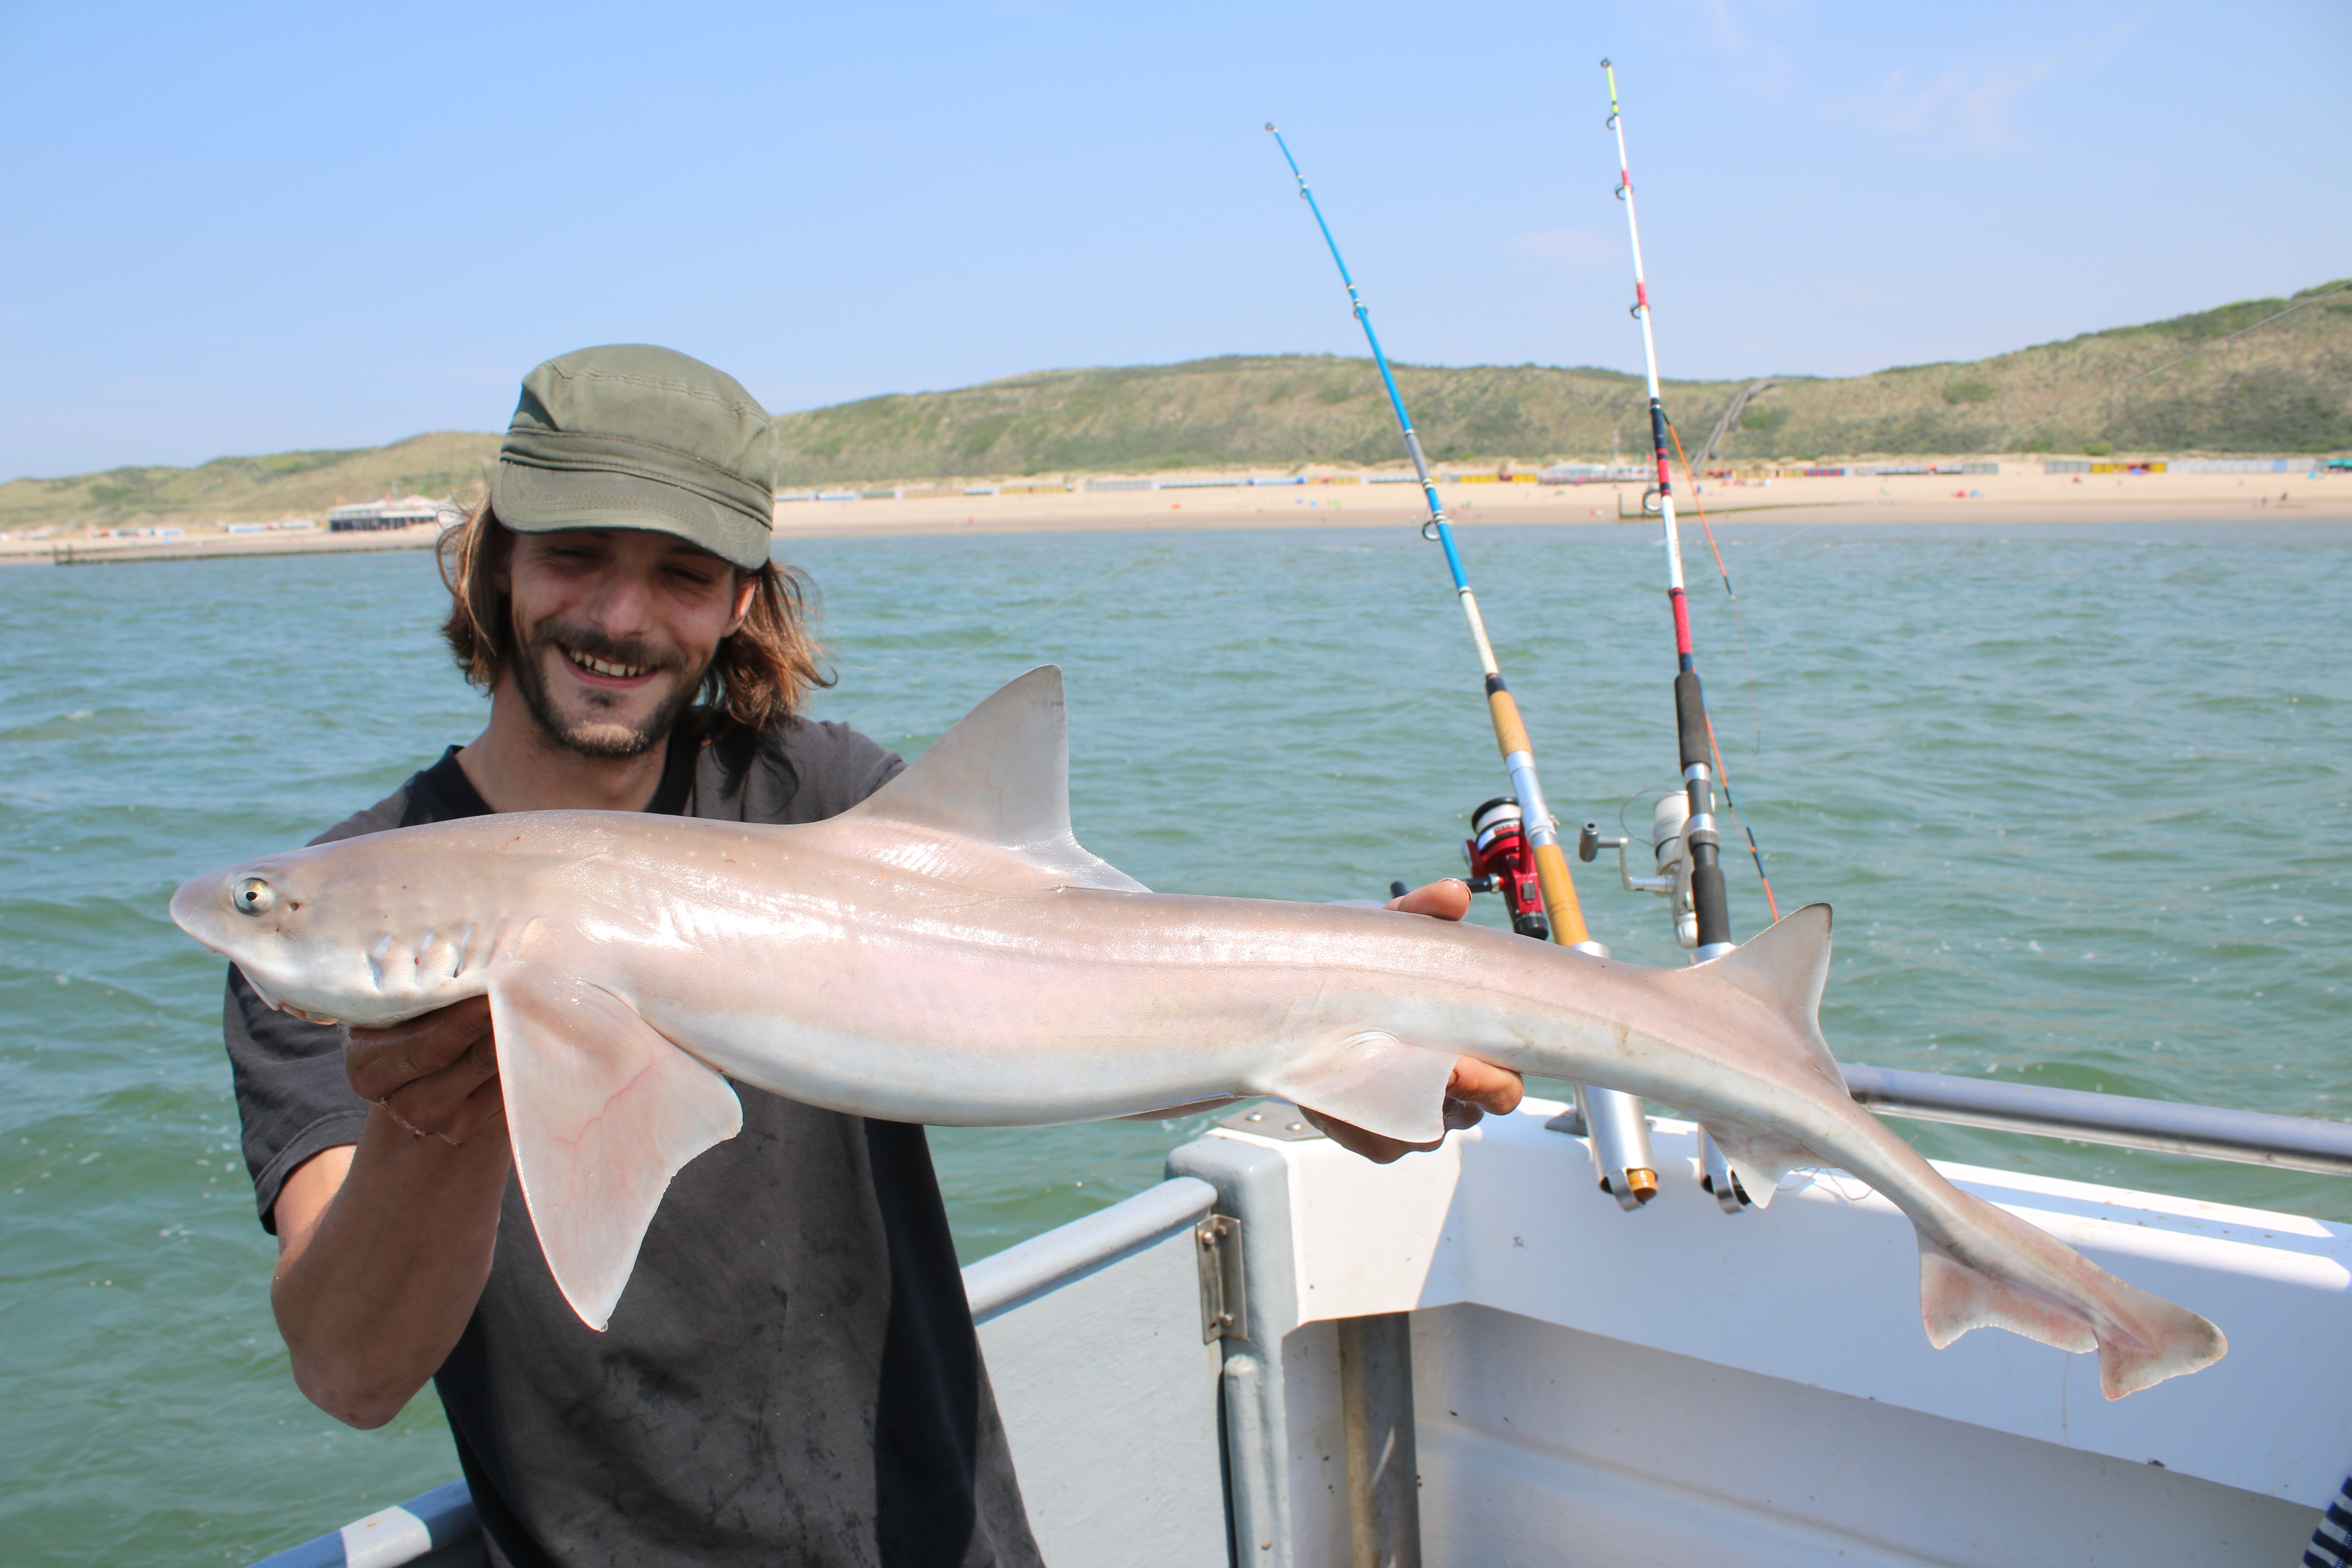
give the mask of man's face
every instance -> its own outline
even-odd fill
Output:
[[[695,693],[720,642],[742,625],[755,584],[721,559],[668,534],[639,530],[573,530],[514,535],[511,554],[498,584],[510,595],[514,642],[509,674],[538,725],[551,741],[584,757],[620,758],[640,754],[660,742]]]

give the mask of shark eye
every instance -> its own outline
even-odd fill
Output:
[[[232,902],[240,913],[257,917],[269,910],[277,901],[276,892],[268,881],[258,877],[248,877],[238,880],[232,893]]]

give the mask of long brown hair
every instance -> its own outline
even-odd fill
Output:
[[[737,585],[749,579],[755,586],[743,626],[720,642],[697,695],[715,738],[730,728],[752,736],[801,711],[813,690],[832,687],[835,679],[821,668],[822,648],[809,629],[808,582],[799,570],[770,562],[752,572],[737,568]],[[487,690],[495,686],[511,649],[511,605],[495,580],[511,552],[513,533],[498,520],[487,495],[440,538],[436,554],[453,605],[441,630],[467,681]]]

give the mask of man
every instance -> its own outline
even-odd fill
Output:
[[[261,1216],[281,1243],[271,1298],[299,1385],[322,1410],[362,1428],[391,1420],[428,1377],[435,1381],[499,1564],[1032,1564],[1038,1560],[972,1327],[922,1129],[846,1117],[742,1088],[743,1131],[681,1170],[657,1212],[606,1332],[582,1325],[552,1283],[514,1180],[486,1003],[466,1002],[389,1029],[333,1032],[272,1011],[232,969],[225,1025]],[[847,727],[798,716],[819,673],[793,578],[770,562],[774,434],[762,409],[733,379],[672,350],[626,345],[586,350],[541,364],[528,377],[487,499],[443,547],[453,606],[444,630],[467,676],[491,696],[486,730],[325,838],[493,812],[559,808],[646,810],[768,823],[813,822],[839,813],[888,782],[902,762]],[[1457,1123],[1517,1102],[1517,1078],[1465,1059],[1448,1109]],[[1456,882],[1409,895],[1405,907],[1459,919],[1468,893]],[[1334,1134],[1377,1159],[1404,1148],[1339,1127]]]

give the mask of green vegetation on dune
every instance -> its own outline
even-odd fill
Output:
[[[1904,366],[1851,378],[1778,377],[1748,402],[1717,455],[1736,461],[1835,455],[1948,457],[2006,451],[2337,452],[2352,449],[2352,288],[2347,281],[2136,326],[2111,329],[1969,363]],[[786,487],[1016,475],[1394,463],[1400,451],[1387,403],[1370,361],[1329,356],[1231,355],[1171,365],[1044,371],[946,392],[884,395],[781,416]],[[383,447],[218,459],[196,468],[140,468],[0,485],[0,529],[306,515],[386,492],[467,493],[478,484],[499,442],[493,435],[436,432]],[[1396,366],[1397,377],[1431,458],[1448,465],[1601,458],[1646,446],[1645,398],[1640,377],[1593,368]],[[1747,380],[1666,382],[1664,399],[1693,459]]]
[[[786,483],[818,484],[856,478],[913,479],[1072,471],[1144,471],[1234,466],[1288,468],[1304,463],[1376,464],[1395,460],[1396,433],[1375,374],[1366,361],[1326,356],[1228,356],[1167,366],[1040,372],[949,392],[885,396],[782,416]],[[1598,370],[1558,371],[1531,366],[1450,369],[1399,365],[1399,382],[1433,458],[1443,461],[1544,455],[1595,440],[1605,454],[1614,429],[1632,446],[1644,425],[1639,379]]]
[[[476,486],[497,448],[499,437],[439,431],[380,447],[309,451],[218,458],[194,468],[160,467],[125,468],[56,479],[20,479],[0,485],[0,527],[10,530],[104,524],[136,519],[152,521],[211,521],[322,515],[331,506],[394,494],[444,495]]]
[[[1825,454],[1950,456],[2026,449],[2310,452],[2352,449],[2352,289],[2331,283],[2286,299],[2244,301],[2156,323],[2105,331],[1971,363],[1906,366],[1850,378],[1779,377],[1747,405],[1717,455],[1736,461]],[[1390,463],[1399,456],[1394,426],[1369,361],[1325,356],[1229,356],[1166,366],[1042,372],[951,391],[877,397],[783,416],[787,485],[1088,471]],[[1446,463],[1603,457],[1646,445],[1645,399],[1639,378],[1605,370],[1482,366],[1458,369],[1398,365],[1397,377],[1430,456]],[[1745,381],[1667,381],[1664,397],[1693,457]]]

